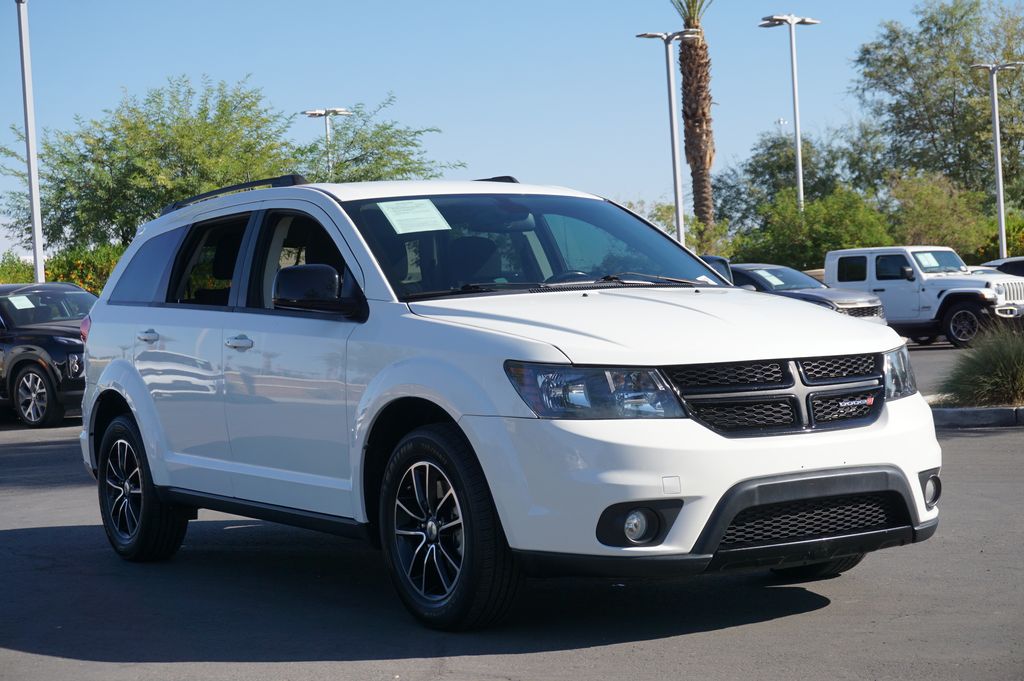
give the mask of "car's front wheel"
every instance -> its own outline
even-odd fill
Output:
[[[150,472],[143,443],[135,422],[126,414],[114,419],[107,428],[101,443],[97,473],[99,501],[103,525],[111,545],[120,556],[130,561],[152,561],[166,559],[178,550],[186,533],[189,516],[187,510],[161,501],[157,496]]]
[[[34,365],[28,365],[19,371],[14,382],[14,405],[20,419],[30,427],[46,427],[55,425],[63,419],[65,411],[63,405],[59,403],[53,383],[44,368]]]
[[[946,312],[943,319],[943,326],[944,334],[951,343],[958,347],[968,347],[982,330],[984,316],[980,305],[972,302],[963,302],[952,305]]]
[[[394,450],[384,472],[379,513],[382,548],[391,579],[406,607],[423,623],[434,628],[453,630],[486,626],[498,620],[509,608],[518,585],[519,577],[483,473],[470,446],[456,426],[439,424],[419,428],[402,439]]]

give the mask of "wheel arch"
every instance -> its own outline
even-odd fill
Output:
[[[935,320],[942,321],[948,309],[953,305],[963,302],[973,302],[983,307],[987,307],[990,301],[978,290],[952,290],[940,293],[940,303],[935,316]]]

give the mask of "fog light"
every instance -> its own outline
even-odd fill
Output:
[[[941,495],[941,481],[937,475],[932,475],[926,480],[923,491],[925,503],[930,508],[936,504]]]
[[[72,377],[78,376],[81,368],[80,363],[79,356],[75,354],[68,354],[68,360],[69,372]]]
[[[633,509],[626,517],[624,524],[623,530],[626,537],[631,543],[640,544],[650,541],[657,532],[657,520],[653,513],[646,509]]]

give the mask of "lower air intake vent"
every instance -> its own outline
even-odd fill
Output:
[[[744,510],[737,515],[727,529],[719,545],[719,549],[727,549],[788,542],[857,533],[903,526],[910,523],[906,505],[897,492],[879,492],[864,494],[821,498],[756,506]]]

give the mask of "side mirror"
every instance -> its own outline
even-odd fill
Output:
[[[282,268],[276,275],[273,288],[273,305],[274,309],[309,311],[340,314],[351,316],[362,310],[362,300],[352,297],[340,297],[341,282],[339,274],[332,266],[323,264],[306,264]]]
[[[905,265],[901,267],[901,274],[904,279],[908,281],[914,281],[916,277],[915,276],[913,268]]]

